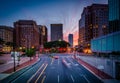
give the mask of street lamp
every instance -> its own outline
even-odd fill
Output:
[[[38,50],[38,57],[41,57],[39,56],[40,52]]]
[[[15,59],[15,52],[13,52],[14,57],[13,55],[14,59],[14,73],[16,71],[15,64],[16,66]]]
[[[18,65],[19,67],[20,57],[20,52],[17,52],[17,55]]]
[[[11,57],[13,57],[14,63],[14,68],[13,66],[14,69],[14,73],[16,71],[15,66],[16,65],[15,60],[15,51],[12,51],[11,53]]]

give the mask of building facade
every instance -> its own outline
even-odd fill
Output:
[[[116,32],[115,32],[102,37],[97,38],[92,40],[91,43],[91,47],[93,52],[104,53],[109,53],[116,52],[120,52],[120,43],[119,45],[120,39],[120,31]]]
[[[114,33],[112,32],[120,31],[120,0],[108,0],[109,6],[109,33]]]
[[[63,40],[63,24],[51,24],[51,41],[62,40]]]
[[[85,11],[85,9],[81,15],[81,19],[79,21],[79,34],[78,43],[79,47],[81,47],[85,46],[85,13],[84,15]]]
[[[0,38],[4,40],[6,42],[13,42],[13,28],[8,26],[0,26]]]
[[[108,5],[106,4],[93,4],[90,6],[88,6],[84,8],[82,14],[81,13],[81,18],[79,22],[79,44],[86,48],[86,47],[90,47],[90,43],[91,39],[106,35],[107,33],[108,35],[108,23],[109,25],[108,20]]]
[[[111,61],[112,59],[112,64],[109,66],[112,66],[113,74],[112,73],[113,78],[120,79],[120,70],[119,72],[120,68],[120,57],[119,59],[120,51],[120,43],[119,45],[120,41],[120,0],[108,0],[109,8],[109,34],[98,38],[92,40],[91,43],[91,48],[93,52],[99,55],[106,55],[110,56]]]
[[[31,20],[18,20],[20,21],[16,21],[14,24],[15,30],[15,35],[16,33],[15,38],[15,40],[17,47],[32,48],[33,47],[38,48],[39,46],[39,32],[38,27],[35,21]]]
[[[72,48],[73,46],[73,34],[69,34],[68,36],[68,40]]]
[[[0,26],[0,39],[4,41],[0,46],[0,51],[8,53],[9,52],[13,49],[13,28],[8,26]]]
[[[118,56],[120,55],[120,43],[119,45],[120,39],[120,31],[119,31],[112,33],[105,36],[100,37],[92,40],[91,43],[91,48],[92,52],[93,52],[98,55],[100,56],[103,55],[101,56],[106,55],[113,56],[109,58],[115,62],[111,63],[114,64],[109,66],[112,66],[112,71],[113,69],[112,75],[114,78],[119,79],[120,79],[120,70],[119,72],[120,68],[120,60]]]
[[[47,40],[48,36],[48,31],[46,26],[38,25],[39,31],[39,44],[42,45],[48,41],[48,38]]]

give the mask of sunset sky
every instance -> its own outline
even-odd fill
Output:
[[[48,29],[48,38],[50,42],[50,24],[53,23],[62,23],[63,25],[64,40],[68,41],[68,34],[70,33],[74,35],[74,45],[77,45],[78,39],[78,22],[81,17],[81,14],[83,10],[83,8],[87,6],[92,4],[93,3],[103,3],[105,4],[109,1],[105,0],[0,0],[0,25],[13,26],[13,22],[14,22],[21,19],[33,20],[37,22],[38,25],[46,25]]]

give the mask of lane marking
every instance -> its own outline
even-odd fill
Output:
[[[74,65],[75,64],[71,61],[70,57],[67,57],[67,60]],[[68,60],[68,58],[69,58],[69,59]]]
[[[39,71],[45,64],[42,64],[42,65],[37,71],[27,82],[28,83],[30,82]]]
[[[92,71],[88,68],[82,64],[81,65],[90,72],[99,79],[102,80],[99,76],[98,76]]]
[[[59,58],[58,60],[58,66],[59,64]]]
[[[54,60],[52,57],[51,66],[53,64],[53,60]]]
[[[71,74],[71,78],[74,83],[74,79],[72,75]]]
[[[79,62],[80,61],[75,59],[80,65],[82,65],[85,69],[88,70],[90,73],[92,73],[94,76],[96,76],[99,80],[103,81],[103,79],[93,72],[94,72]],[[78,57],[79,58],[79,57]],[[74,59],[74,58],[73,59]]]
[[[76,60],[71,57],[70,56],[70,61],[77,66],[79,65],[77,61],[76,63]]]
[[[46,77],[47,76],[44,76],[41,82],[42,83],[44,83],[44,81]]]
[[[67,58],[74,66],[78,66],[80,64],[75,63],[72,59],[72,58],[69,57],[69,59]]]
[[[40,78],[42,74],[43,74],[45,70],[48,65],[47,63],[46,65],[40,74],[37,79],[34,83],[38,83],[37,82]]]
[[[58,76],[58,83],[59,83],[59,74]]]
[[[66,56],[66,62],[70,64],[74,64],[73,63],[68,56],[67,58]]]
[[[91,83],[90,82],[86,77],[85,75],[82,75],[87,82],[87,83]]]
[[[67,67],[70,67],[71,63],[70,63],[65,59],[63,59],[63,61]]]
[[[21,68],[16,70],[16,72],[20,70],[29,66],[29,65],[27,65]],[[32,65],[33,65],[37,63],[40,59],[37,60],[37,61],[30,65]]]

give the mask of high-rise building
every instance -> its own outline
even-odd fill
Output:
[[[48,34],[47,27],[46,26],[38,25],[39,31],[39,44],[42,45],[48,41],[48,40],[47,37],[48,39]]]
[[[63,24],[51,24],[51,41],[62,40],[63,40]]]
[[[39,30],[37,25],[35,21],[31,20],[20,20],[14,23],[16,38],[15,36],[15,40],[17,47],[21,47],[30,48],[34,47],[37,48],[39,47]]]
[[[69,34],[68,39],[68,40],[70,44],[72,48],[73,46],[73,34]]]
[[[85,15],[86,14],[82,13],[81,18],[79,21],[79,32],[78,45],[83,47],[85,43]]]
[[[116,31],[120,31],[120,0],[108,0],[109,6],[109,33],[116,32]]]
[[[106,4],[93,4],[90,6],[85,7],[81,15],[81,18],[79,22],[79,45],[83,45],[83,47],[87,47],[91,45],[90,44],[91,39],[99,37],[107,34],[108,32],[108,23],[109,25],[108,20],[108,5]]]
[[[2,41],[9,42],[13,42],[13,28],[8,26],[0,26],[0,38],[4,40]]]
[[[113,78],[120,79],[120,70],[119,72],[120,68],[120,61],[117,57],[119,57],[120,56],[116,56],[119,55],[120,51],[120,43],[119,45],[120,41],[120,0],[108,0],[109,8],[109,34],[95,39],[92,39],[91,44],[91,48],[92,52],[97,54],[99,55],[103,55],[101,56],[106,55],[111,56],[112,54],[112,57],[115,57],[114,60],[112,60],[112,64],[113,64],[115,65],[111,65],[110,64],[111,68],[109,68],[110,72],[107,71],[109,70],[107,70],[103,72],[107,73],[113,77]]]

